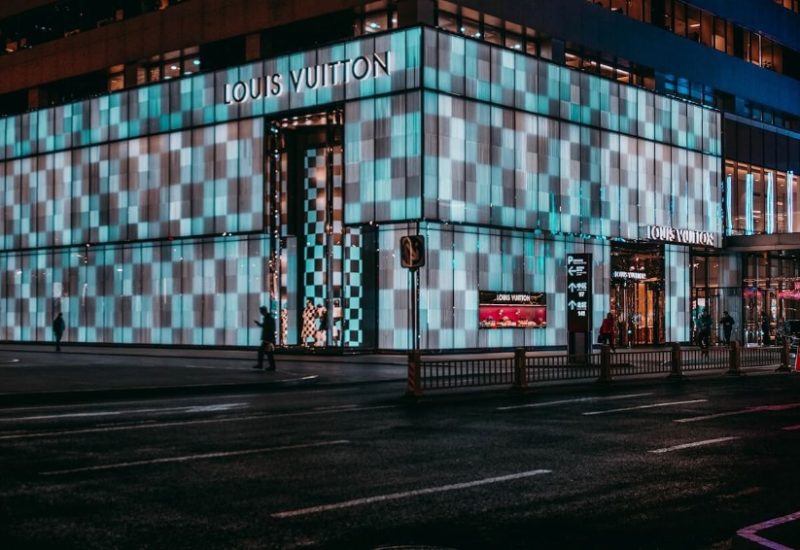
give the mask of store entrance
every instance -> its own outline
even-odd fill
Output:
[[[661,344],[665,340],[664,317],[664,261],[663,246],[655,244],[638,244],[614,243],[611,250],[611,289],[610,304],[617,323],[616,338],[618,346],[649,345]]]
[[[272,237],[269,292],[280,306],[279,344],[312,347],[356,347],[364,345],[362,322],[363,303],[355,293],[363,290],[349,283],[359,278],[362,270],[362,235],[358,229],[349,229],[344,226],[343,182],[344,160],[343,137],[343,113],[340,108],[269,121],[266,143],[268,181],[266,201]]]

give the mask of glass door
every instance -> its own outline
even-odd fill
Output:
[[[615,243],[612,247],[611,257],[612,262],[610,306],[617,323],[616,337],[618,346],[651,345],[661,344],[665,339],[664,324],[664,265],[663,250],[659,245],[629,244]]]

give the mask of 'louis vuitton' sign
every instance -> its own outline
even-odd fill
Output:
[[[390,75],[390,51],[380,53],[374,53],[354,58],[308,66],[282,73],[275,73],[226,84],[224,91],[224,104],[240,103],[280,96],[287,92],[296,93],[340,86],[355,81],[362,81]]]

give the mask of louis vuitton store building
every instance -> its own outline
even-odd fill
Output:
[[[210,73],[189,76],[0,120],[0,341],[41,341],[50,339],[50,320],[60,310],[66,318],[68,342],[208,346],[256,346],[261,334],[253,322],[262,303],[276,314],[282,345],[303,345],[303,310],[310,301],[327,320],[322,344],[331,348],[403,350],[411,347],[411,300],[418,300],[421,349],[509,348],[515,346],[566,346],[568,314],[566,256],[591,253],[591,318],[595,330],[608,310],[633,323],[633,343],[689,340],[691,323],[693,251],[718,254],[723,232],[721,114],[717,111],[529,56],[521,52],[424,27],[412,27]],[[399,241],[409,234],[425,238],[425,263],[418,273],[418,299],[409,292],[413,276],[400,263]],[[734,259],[725,271],[738,280]]]

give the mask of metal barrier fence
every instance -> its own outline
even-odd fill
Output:
[[[560,355],[524,356],[525,382],[541,382],[565,380],[574,380],[588,378],[597,378],[600,374],[601,359],[599,352],[588,355],[576,355],[570,356],[566,354]]]
[[[698,371],[709,370],[730,369],[731,353],[732,348],[728,347],[711,347],[706,349],[696,348],[681,348],[682,371]]]
[[[426,360],[420,362],[420,372],[421,389],[429,390],[476,386],[511,385],[514,381],[513,355],[509,357],[476,359],[442,360]]]
[[[786,351],[783,346],[773,346],[771,347],[747,347],[742,349],[742,367],[757,367],[777,365],[784,365],[782,354]]]
[[[419,396],[426,390],[433,390],[488,386],[512,386],[522,390],[532,383],[589,379],[610,382],[614,377],[668,374],[672,377],[682,377],[685,371],[726,370],[730,374],[740,374],[742,368],[764,367],[780,365],[780,370],[789,370],[789,345],[755,348],[742,348],[735,342],[729,347],[715,347],[704,349],[693,347],[682,348],[677,343],[668,348],[638,351],[627,350],[613,351],[604,346],[601,352],[584,355],[552,354],[527,356],[524,349],[518,349],[512,354],[495,354],[491,357],[449,358],[423,359],[417,351],[409,354],[408,394]]]
[[[624,376],[658,374],[671,372],[671,350],[667,348],[663,349],[651,350],[644,352],[622,351],[612,352],[610,355],[610,372],[611,376]]]

